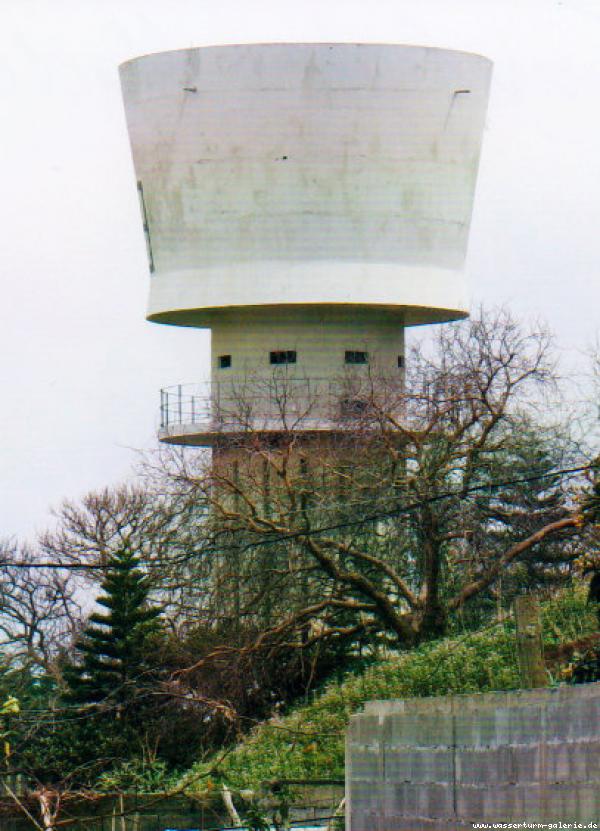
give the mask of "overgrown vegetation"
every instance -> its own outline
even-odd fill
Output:
[[[507,619],[504,623],[493,624],[480,631],[423,645],[403,655],[378,662],[362,673],[349,675],[343,681],[326,684],[311,703],[296,706],[285,715],[256,726],[245,740],[221,762],[210,780],[214,784],[222,782],[239,789],[259,790],[262,783],[278,779],[341,778],[344,774],[344,730],[350,716],[370,700],[474,693],[518,688],[519,682],[513,619]],[[577,641],[598,631],[595,610],[586,603],[586,593],[583,586],[565,591],[542,604],[544,643],[548,647]],[[214,758],[192,768],[191,777],[211,769],[215,762]],[[561,682],[563,665],[552,666],[554,683]],[[202,777],[191,789],[206,788],[206,779]]]

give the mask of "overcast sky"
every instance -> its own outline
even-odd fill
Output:
[[[543,318],[555,332],[569,367],[576,366],[600,327],[600,4],[595,0],[318,0],[142,0],[0,0],[0,169],[1,193],[0,459],[1,471],[0,536],[29,536],[49,525],[51,506],[128,477],[137,450],[154,446],[159,387],[207,377],[209,340],[204,332],[155,325],[144,321],[148,280],[146,254],[117,72],[118,63],[144,53],[211,44],[278,41],[381,42],[429,45],[479,52],[495,63],[467,264],[472,301],[508,305],[520,316]]]

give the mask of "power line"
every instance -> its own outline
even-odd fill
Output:
[[[241,545],[228,545],[226,549],[244,551],[293,539],[359,526],[380,520],[408,514],[424,506],[455,498],[465,498],[471,494],[481,492],[490,492],[509,487],[557,477],[571,477],[579,473],[598,469],[598,463],[588,463],[583,465],[568,468],[563,468],[533,475],[471,486],[467,488],[446,491],[439,494],[388,510],[372,513],[357,519],[271,536]],[[0,561],[0,567],[23,569],[43,569],[101,571],[106,570],[106,565],[95,563],[61,563],[49,561],[27,563],[21,562]],[[145,564],[149,568],[164,568],[164,563],[151,561]],[[349,503],[335,503],[345,506]]]
[[[432,497],[414,502],[396,509],[368,515],[359,519],[346,521],[316,528],[310,528],[282,535],[277,539],[260,540],[246,544],[241,550],[245,550],[274,542],[314,535],[364,524],[409,513],[421,507],[455,497],[465,497],[471,493],[496,490],[507,487],[559,476],[573,475],[588,470],[596,469],[597,465],[589,464],[583,466],[562,469],[533,476],[493,483],[479,485],[454,491],[447,491]]]

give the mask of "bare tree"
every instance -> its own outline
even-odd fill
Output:
[[[53,568],[39,567],[39,558],[29,546],[4,541],[0,546],[0,649],[14,667],[36,666],[55,676],[59,673],[57,661],[62,650],[67,647],[81,623],[82,611],[77,592],[77,582],[71,574]]]
[[[565,426],[555,426],[547,416],[549,396],[556,391],[549,336],[541,329],[524,330],[504,311],[439,329],[433,349],[416,346],[410,355],[405,382],[372,374],[355,381],[354,408],[348,408],[347,378],[340,379],[337,418],[320,436],[296,421],[292,430],[285,423],[275,438],[241,406],[237,437],[229,435],[207,469],[179,456],[170,477],[173,493],[210,506],[203,529],[203,542],[193,556],[212,560],[213,613],[253,622],[261,631],[260,642],[305,646],[320,641],[386,633],[404,645],[445,632],[449,616],[496,590],[500,580],[519,582],[518,568],[524,568],[531,580],[565,573],[565,565],[578,555],[577,536],[584,520],[571,479],[553,472],[573,464],[578,449],[569,441]]]
[[[47,558],[70,565],[90,583],[99,582],[111,554],[126,547],[138,556],[153,585],[153,599],[164,605],[167,620],[175,627],[177,615],[188,605],[191,613],[199,608],[198,587],[202,582],[199,561],[192,556],[202,532],[206,509],[200,503],[179,499],[173,490],[165,486],[164,472],[170,465],[163,459],[160,465],[164,473],[157,477],[145,466],[143,484],[123,485],[88,494],[80,501],[64,501],[55,513],[57,524],[55,529],[41,535],[38,546]],[[170,609],[177,610],[177,614],[168,615]]]

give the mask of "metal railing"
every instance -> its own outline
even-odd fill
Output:
[[[352,377],[334,380],[319,378],[294,378],[282,377],[235,379],[219,382],[176,385],[162,389],[160,393],[160,426],[162,431],[168,431],[178,425],[196,425],[208,431],[243,429],[266,429],[270,427],[307,428],[342,422],[365,416],[373,399],[373,380],[368,378]]]
[[[205,385],[206,389],[203,393],[199,384],[180,384],[161,389],[160,394],[160,423],[161,429],[165,429],[174,424],[197,424],[211,421],[212,415],[210,384]]]

